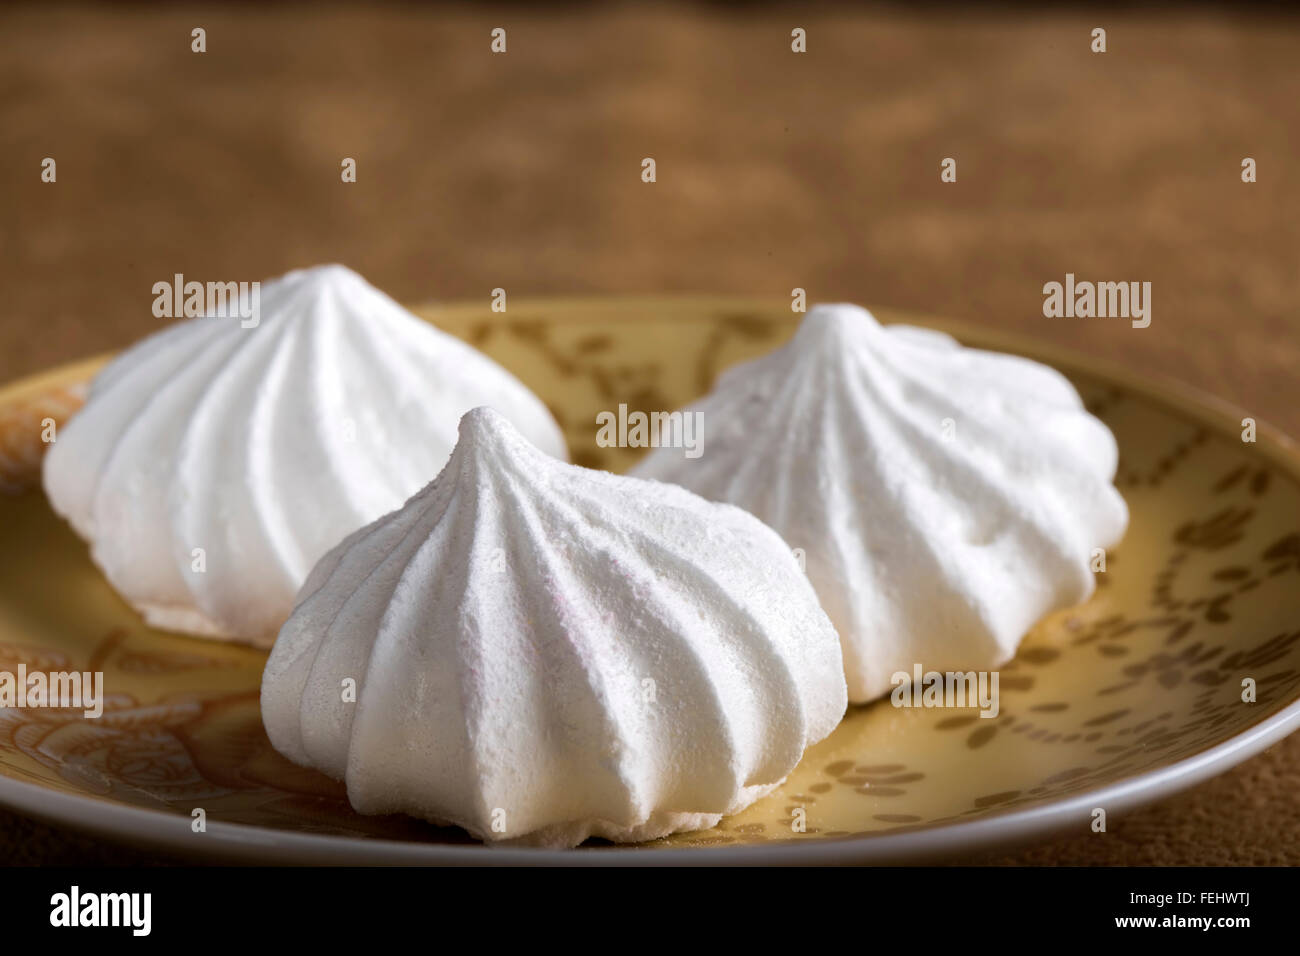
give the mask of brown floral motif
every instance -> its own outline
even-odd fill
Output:
[[[1253,497],[1262,496],[1267,490],[1270,484],[1270,472],[1265,469],[1246,464],[1233,469],[1215,482],[1211,488],[1212,493],[1221,494],[1236,487],[1244,481],[1248,494]]]
[[[144,706],[129,695],[106,695],[103,716],[91,720],[75,709],[0,709],[0,767],[6,773],[49,785],[49,777],[13,766],[6,754],[29,758],[72,789],[151,808],[187,814],[200,803],[213,820],[227,819],[232,809],[244,817],[253,809],[261,820],[311,832],[459,842],[468,838],[461,832],[402,817],[359,817],[349,806],[343,784],[290,763],[271,747],[262,726],[256,691],[207,701],[186,696]],[[27,648],[22,659],[30,666],[68,667],[67,659],[55,652]]]
[[[625,403],[629,412],[670,409],[677,406],[660,390],[659,381],[663,373],[662,363],[639,355],[613,354],[613,338],[605,333],[587,334],[566,345],[556,339],[552,324],[543,319],[523,317],[500,323],[479,323],[471,328],[469,338],[476,346],[490,350],[491,341],[499,335],[525,343],[537,360],[564,378],[583,382],[590,386],[604,408],[611,410]],[[575,418],[561,404],[547,403],[568,439],[574,463],[593,468],[611,468],[611,457],[607,450],[593,444],[594,421],[585,417]]]
[[[1131,484],[1144,484],[1153,488],[1161,486],[1167,478],[1179,468],[1193,451],[1205,444],[1210,438],[1209,432],[1200,426],[1187,426],[1164,454],[1159,457],[1150,472],[1144,476],[1138,475],[1131,476]]]
[[[1300,571],[1300,533],[1290,533],[1266,548],[1262,555],[1263,559],[1269,566],[1266,572],[1270,576],[1283,573],[1288,570],[1295,571]]]
[[[66,655],[56,650],[39,647],[6,643],[0,643],[0,671],[16,672],[20,665],[31,671],[67,670],[69,666],[69,660]]]
[[[772,339],[777,328],[792,326],[792,322],[773,323],[770,319],[750,313],[738,312],[718,316],[705,346],[701,352],[696,371],[696,386],[701,395],[711,388],[719,373],[718,360],[728,342],[733,339],[747,340],[751,343]]]
[[[201,777],[174,730],[197,717],[202,707],[195,700],[183,700],[151,706],[140,706],[132,696],[106,695],[102,717],[89,719],[78,709],[0,709],[0,752],[9,748],[53,770],[70,784],[106,795],[113,795],[133,803],[161,804],[210,798],[228,792]]]
[[[1238,596],[1254,590],[1267,578],[1300,569],[1300,533],[1291,532],[1262,550],[1259,563],[1263,567],[1232,563],[1218,567],[1210,573],[1208,582],[1195,587],[1198,597],[1184,600],[1174,597],[1174,583],[1182,573],[1191,551],[1175,551],[1167,558],[1165,566],[1157,576],[1153,603],[1169,611],[1178,612],[1184,610],[1195,612],[1211,623],[1223,623],[1231,619],[1231,606]],[[1175,541],[1192,548],[1199,545],[1213,551],[1240,542],[1255,514],[1250,508],[1235,512],[1230,509],[1218,513],[1198,526],[1193,523],[1184,524],[1175,535]],[[1192,619],[1180,621],[1179,638],[1192,626]]]
[[[1255,514],[1255,509],[1228,507],[1201,521],[1190,521],[1180,526],[1175,532],[1173,537],[1175,542],[1187,548],[1213,550],[1225,548],[1240,541],[1244,537],[1246,525]]]

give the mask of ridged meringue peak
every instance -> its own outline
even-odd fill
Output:
[[[324,266],[290,273],[261,285],[259,322],[250,328],[234,317],[211,316],[181,321],[132,346],[98,373],[85,405],[61,430],[44,461],[44,485],[52,505],[91,545],[92,556],[113,586],[155,626],[219,637],[237,637],[269,646],[314,562],[344,536],[398,506],[436,475],[454,447],[456,422],[468,408],[491,403],[552,455],[567,456],[562,434],[541,401],[508,372],[470,346],[426,324],[343,266]]]
[[[847,705],[837,636],[785,542],[751,515],[671,486],[568,465],[538,451],[498,414],[484,407],[462,418],[459,443],[442,473],[403,507],[349,537],[315,566],[271,653],[262,686],[262,716],[272,744],[289,759],[346,781],[351,804],[362,813],[402,812],[464,828],[483,840],[569,846],[594,835],[625,842],[707,827],[770,791],[786,777],[809,745],[831,733]],[[355,703],[339,694],[348,679],[356,683]]]
[[[959,670],[997,666],[1011,657],[1025,632],[1046,612],[1085,600],[1093,590],[1091,551],[1116,544],[1127,526],[1127,507],[1113,484],[1118,445],[1105,425],[1088,413],[1073,386],[1059,372],[1025,358],[963,347],[944,333],[910,326],[881,326],[867,310],[847,304],[811,309],[787,346],[724,372],[711,393],[686,409],[702,414],[707,436],[704,454],[692,460],[673,448],[658,448],[631,474],[677,483],[711,500],[734,503],[756,515],[806,554],[807,573],[842,639],[850,701],[863,702],[889,691],[891,675],[920,663],[928,669]]]

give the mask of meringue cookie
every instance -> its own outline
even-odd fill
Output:
[[[590,836],[632,842],[712,826],[772,790],[790,773],[807,746],[831,733],[847,707],[838,639],[785,542],[751,515],[671,486],[563,464],[535,449],[497,413],[481,407],[464,416],[456,450],[442,473],[403,507],[344,540],[314,568],[270,655],[262,683],[262,717],[272,745],[290,760],[346,781],[350,802],[362,814],[401,812],[461,827],[484,840],[572,847]],[[340,692],[354,680],[355,704]]]
[[[439,472],[454,445],[456,420],[468,409],[487,402],[505,414],[549,454],[566,456],[562,435],[541,401],[505,370],[461,341],[430,327],[345,267],[329,266],[293,272],[262,285],[260,323],[246,329],[238,318],[210,316],[177,323],[133,346],[98,374],[83,409],[63,427],[43,462],[44,487],[53,506],[91,546],[92,557],[114,587],[154,626],[216,637],[238,637],[267,647],[291,610],[296,593],[317,560],[344,536],[398,506]]]
[[[913,326],[880,326],[868,311],[852,305],[813,308],[790,343],[766,357],[729,369],[709,395],[688,408],[702,413],[709,440],[706,454],[690,460],[680,450],[659,448],[632,470],[635,475],[674,482],[713,500],[729,502],[749,510],[806,553],[807,574],[842,639],[850,701],[864,702],[891,690],[891,676],[918,663],[940,671],[991,668],[1009,660],[1026,631],[1046,612],[1085,600],[1095,588],[1089,562],[1093,549],[1115,545],[1127,527],[1127,507],[1113,485],[1118,445],[1107,428],[1085,410],[1076,390],[1057,371],[1024,358],[962,347],[947,335]]]

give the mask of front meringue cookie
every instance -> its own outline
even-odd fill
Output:
[[[459,443],[442,474],[403,507],[349,537],[315,566],[271,653],[263,678],[262,713],[270,741],[287,758],[346,781],[350,802],[362,814],[401,812],[462,827],[480,839],[572,847],[590,836],[633,842],[711,826],[772,790],[790,773],[807,746],[831,733],[847,707],[838,638],[785,542],[755,518],[734,507],[707,502],[679,488],[566,465],[541,453],[492,410],[476,408],[461,420]],[[355,704],[340,691],[351,682],[356,686]]]
[[[1089,564],[1093,549],[1112,546],[1122,537],[1128,519],[1126,504],[1112,485],[1118,450],[1110,430],[1086,411],[1075,389],[1055,370],[1023,358],[962,347],[943,333],[909,326],[883,327],[864,309],[846,304],[813,308],[792,341],[777,352],[727,371],[710,394],[686,410],[701,413],[708,438],[704,455],[691,460],[675,449],[659,448],[632,471],[635,475],[674,482],[713,500],[731,502],[753,513],[806,553],[807,573],[842,639],[850,701],[865,702],[891,690],[891,676],[919,664],[927,669],[963,671],[997,666],[1011,657],[1025,632],[1046,612],[1085,600],[1095,587]]]
[[[466,410],[484,403],[495,406],[550,455],[566,456],[562,434],[542,403],[514,377],[476,350],[422,322],[347,268],[328,266],[294,272],[262,285],[260,323],[246,329],[240,319],[211,316],[177,323],[128,349],[97,375],[84,408],[63,427],[44,460],[44,487],[53,506],[91,546],[92,557],[114,587],[155,626],[217,637],[240,637],[268,647],[292,607],[296,592],[317,560],[344,536],[399,505],[437,474],[454,446],[456,422]]]

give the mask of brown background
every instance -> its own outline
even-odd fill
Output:
[[[493,7],[44,7],[0,10],[0,381],[126,343],[154,329],[151,285],[178,272],[203,280],[254,280],[322,261],[343,261],[401,300],[484,298],[498,285],[514,296],[600,292],[730,292],[784,299],[799,285],[813,298],[890,305],[1013,329],[1205,389],[1294,434],[1300,433],[1295,374],[1300,364],[1300,170],[1300,21],[1268,9],[1205,7],[1126,12],[692,6]],[[1300,863],[1300,734],[1211,783],[1113,824],[1110,833],[1034,848],[1006,860],[1063,863]],[[1153,324],[1141,331],[1118,319],[1044,319],[1041,286],[1069,272],[1083,279],[1152,281]],[[153,861],[0,812],[0,861],[76,863]],[[508,54],[489,53],[489,30],[507,28]],[[808,54],[789,52],[792,27],[808,30]],[[1092,27],[1108,29],[1108,53],[1089,52]],[[957,158],[958,183],[940,184],[939,162]],[[192,27],[207,28],[208,53],[190,53]],[[358,183],[340,183],[342,157],[357,158]],[[41,159],[57,159],[58,183],[40,183]],[[1258,160],[1258,184],[1240,182],[1244,156]],[[640,182],[640,161],[657,160],[658,183]]]

